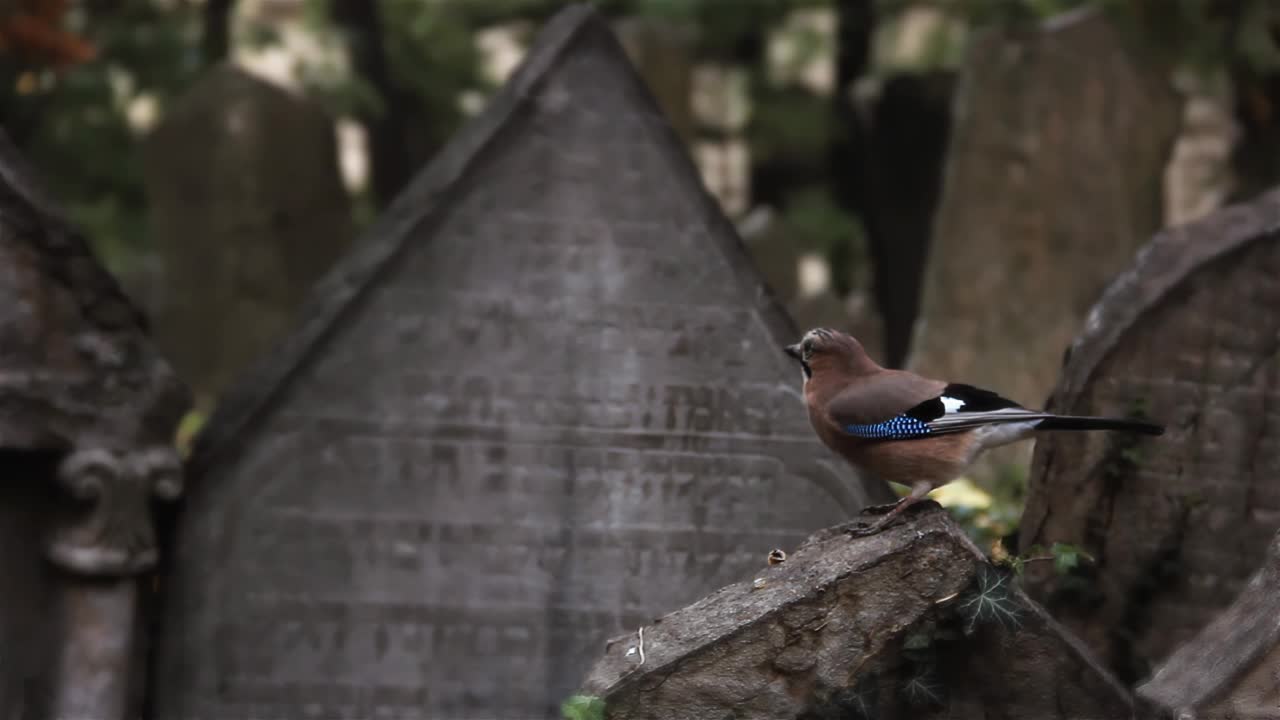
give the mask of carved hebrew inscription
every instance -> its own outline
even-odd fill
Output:
[[[756,275],[601,23],[584,26],[512,108],[505,124],[429,218],[415,224],[402,249],[303,364],[244,438],[195,483],[181,530],[158,680],[160,718],[235,717],[553,718],[608,636],[632,630],[727,583],[752,577],[773,547],[792,548],[813,530],[844,520],[867,498],[813,438],[802,410],[798,378],[780,351],[783,338]]]

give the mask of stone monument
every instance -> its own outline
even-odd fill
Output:
[[[143,146],[144,170],[152,227],[161,262],[155,289],[157,340],[198,394],[208,399],[219,393],[288,327],[310,287],[346,251],[352,240],[350,204],[339,173],[334,120],[316,103],[300,97],[227,63],[210,68],[181,96]]]
[[[781,564],[759,568],[755,579],[729,586],[644,627],[642,649],[640,629],[612,640],[584,683],[583,693],[604,703],[609,720],[797,719],[884,720],[1131,720],[1152,717],[1075,639],[1018,589],[1011,570],[995,568],[935,503],[902,523],[868,538],[851,539],[841,531],[823,530]]]
[[[1062,579],[1028,569],[1029,591],[1085,639],[1125,682],[1138,682],[1176,646],[1187,641],[1231,601],[1258,567],[1280,519],[1280,496],[1274,481],[1280,469],[1280,415],[1275,401],[1280,380],[1280,189],[1249,203],[1226,208],[1194,223],[1161,232],[1142,251],[1135,266],[1117,278],[1088,316],[1085,330],[1072,346],[1049,407],[1068,414],[1141,414],[1167,425],[1164,437],[1144,439],[1099,433],[1049,433],[1037,443],[1020,538],[1021,547],[1065,542],[1081,545],[1097,559],[1079,575]]]
[[[0,369],[0,466],[6,478],[0,485],[0,570],[7,588],[0,596],[0,718],[88,718],[118,720],[136,715],[144,632],[135,622],[141,594],[137,578],[155,568],[158,550],[152,510],[182,493],[181,461],[172,445],[174,429],[189,403],[186,389],[148,341],[145,320],[94,257],[84,237],[70,223],[4,133],[0,132]]]
[[[887,496],[887,487],[859,482],[815,441],[801,406],[800,379],[780,349],[798,333],[775,301],[605,23],[585,7],[571,7],[550,21],[509,83],[400,196],[376,225],[315,289],[298,327],[225,397],[197,444],[191,463],[191,498],[177,524],[175,560],[165,583],[164,631],[152,688],[157,719],[268,717],[553,718],[606,639],[753,572],[773,547],[785,548]]]

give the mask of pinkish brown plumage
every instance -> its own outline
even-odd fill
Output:
[[[933,489],[955,480],[987,449],[1022,440],[1041,430],[1118,430],[1160,435],[1164,428],[1140,421],[1120,418],[1062,416],[1026,408],[991,391],[963,384],[949,383],[879,366],[854,337],[821,327],[807,332],[800,342],[785,349],[800,364],[804,375],[804,395],[810,421],[823,444],[844,458],[860,472],[911,488],[911,493],[865,533],[877,531]]]

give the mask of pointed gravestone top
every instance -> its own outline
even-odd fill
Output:
[[[72,575],[127,577],[150,569],[155,557],[151,511],[157,498],[172,498],[180,489],[180,459],[171,446],[174,428],[189,404],[186,389],[150,343],[144,318],[98,261],[82,233],[72,225],[4,131],[0,129],[0,478],[0,574],[7,586],[0,599],[0,718],[54,716],[63,702],[107,697],[123,683],[117,671],[125,659],[113,654],[129,623],[101,606],[76,615],[82,585]],[[86,664],[94,665],[95,682],[77,683]],[[109,594],[129,584],[92,584]]]
[[[156,678],[158,717],[553,717],[607,639],[757,570],[772,547],[790,548],[814,529],[842,520],[870,498],[813,439],[801,406],[798,378],[779,348],[796,334],[748,262],[747,255],[605,25],[578,6],[552,20],[511,82],[402,195],[366,239],[317,288],[302,324],[223,404],[196,449],[192,498],[178,530]]]
[[[14,469],[15,451],[42,453],[61,459],[57,471],[40,479],[67,492],[78,501],[61,508],[53,526],[44,530],[51,560],[66,570],[96,575],[128,575],[150,569],[155,557],[150,512],[158,495],[172,499],[181,491],[180,458],[172,446],[174,429],[189,405],[189,392],[150,342],[144,318],[94,256],[86,240],[54,202],[37,175],[0,130],[0,449],[0,472],[14,478],[42,473]]]
[[[65,449],[90,446],[119,449],[170,441],[173,427],[188,407],[187,390],[149,341],[144,317],[123,293],[114,278],[100,265],[84,238],[52,200],[34,171],[0,130],[0,280],[0,446],[15,449]]]

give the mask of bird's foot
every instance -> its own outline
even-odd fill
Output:
[[[876,534],[905,518],[907,514],[938,503],[919,497],[909,497],[901,498],[897,503],[888,505],[865,508],[861,514],[883,514],[880,518],[868,526],[860,521],[851,522],[841,528],[844,533],[853,537],[862,537]]]
[[[903,515],[890,513],[883,516],[873,523],[867,524],[857,521],[850,523],[842,529],[845,534],[851,537],[864,537],[877,534],[903,519]]]

